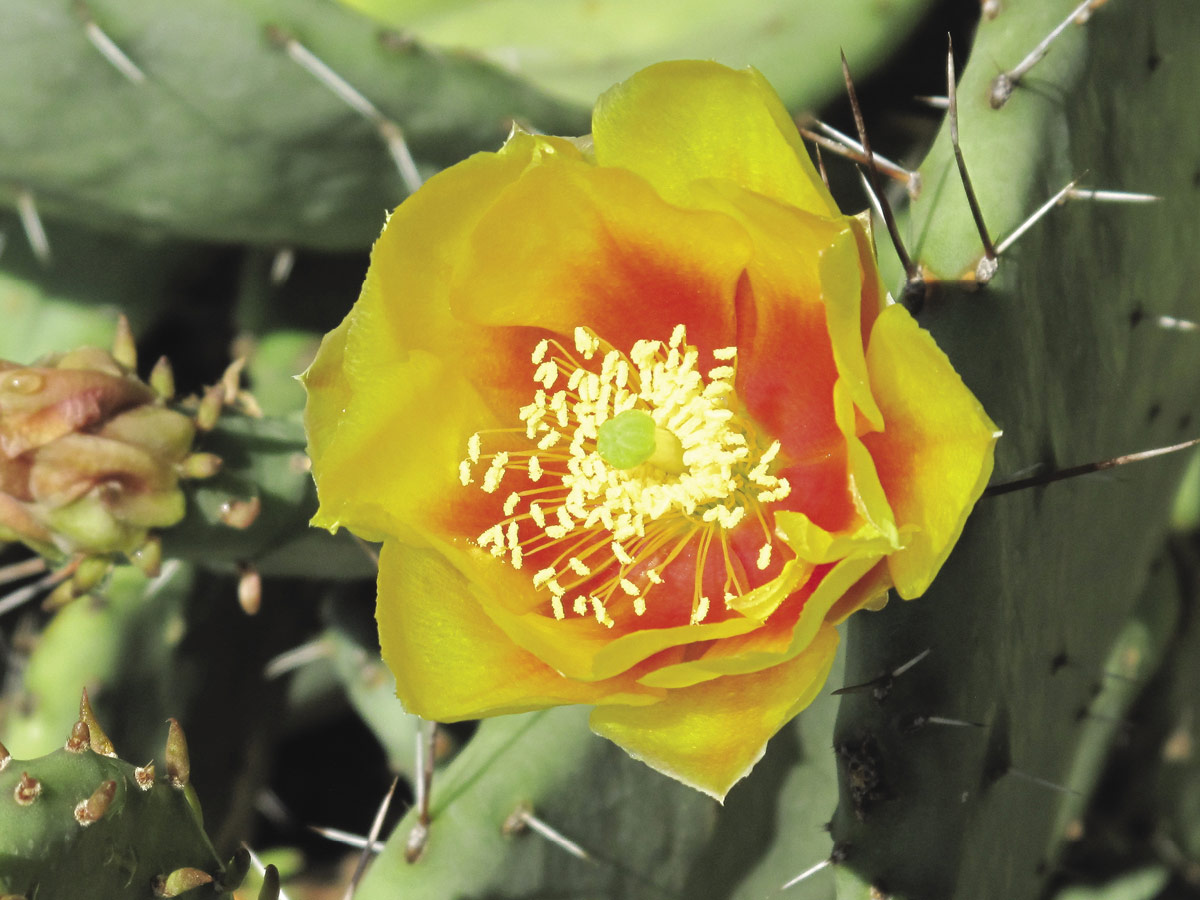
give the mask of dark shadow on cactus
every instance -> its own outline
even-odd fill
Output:
[[[686,897],[709,897],[715,900],[729,896],[764,857],[770,843],[763,839],[766,830],[777,820],[783,784],[795,767],[817,754],[828,753],[826,747],[802,747],[794,728],[786,727],[769,743],[765,756],[756,766],[751,778],[730,793],[709,843],[709,851],[696,861],[682,894]]]

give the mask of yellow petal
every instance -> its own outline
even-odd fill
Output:
[[[605,681],[625,673],[650,656],[681,646],[746,633],[760,626],[758,621],[741,617],[684,626],[638,630],[616,635],[590,615],[581,617],[570,613],[562,621],[551,618],[545,611],[549,594],[533,589],[528,571],[515,569],[482,550],[463,550],[444,544],[437,544],[445,557],[469,581],[479,609],[516,644],[543,660],[547,665],[573,679],[589,682]],[[569,597],[565,605],[570,609]]]
[[[803,653],[778,666],[750,674],[728,676],[670,692],[665,699],[652,705],[639,707],[613,705],[595,708],[589,720],[593,731],[617,743],[633,757],[674,778],[721,800],[735,783],[746,775],[762,755],[769,738],[818,695],[832,664],[839,636],[832,627],[823,627]]]
[[[906,598],[918,597],[929,586],[959,537],[967,517],[991,476],[997,429],[928,333],[920,328],[904,308],[896,304],[883,311],[876,323],[867,353],[873,393],[885,417],[885,431],[863,436],[900,528],[906,535],[906,547],[888,557],[888,566],[899,595]]]
[[[667,200],[684,206],[691,203],[689,183],[703,179],[725,179],[787,204],[823,215],[838,215],[837,208],[811,162],[787,110],[766,80],[754,69],[734,70],[713,62],[677,61],[652,65],[602,94],[594,108],[592,122],[597,164],[628,169],[646,177]]]
[[[477,327],[467,328],[452,319],[446,290],[450,272],[457,266],[476,223],[500,194],[531,162],[535,147],[527,140],[510,142],[500,154],[479,154],[434,177],[394,212],[372,251],[372,261],[361,295],[343,322],[325,338],[314,362],[303,378],[308,395],[305,419],[320,505],[314,524],[333,529],[343,524],[365,537],[377,539],[401,532],[408,520],[419,520],[457,480],[457,464],[470,433],[496,424],[495,415],[463,372],[462,361],[489,357],[488,334]]]
[[[435,551],[410,547],[396,541],[386,541],[380,557],[377,615],[383,658],[396,678],[398,695],[409,712],[440,722],[533,710],[563,704],[614,702],[628,704],[651,702],[663,693],[638,686],[630,678],[589,684],[568,679],[511,641],[487,616],[471,596],[466,579]]]
[[[546,153],[502,194],[478,224],[452,281],[452,306],[457,317],[476,325],[535,327],[567,337],[567,347],[576,327],[585,325],[624,353],[639,339],[667,340],[676,325],[686,322],[688,341],[706,352],[735,343],[734,296],[752,250],[742,228],[727,216],[715,212],[681,209],[665,202],[643,178],[631,172],[590,166],[575,153]]]

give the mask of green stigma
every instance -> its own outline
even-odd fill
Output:
[[[682,446],[678,438],[668,430],[658,426],[650,414],[643,410],[631,409],[623,412],[601,424],[598,430],[597,451],[605,462],[617,469],[626,470],[648,462],[672,474],[678,474],[686,468],[682,459]]]

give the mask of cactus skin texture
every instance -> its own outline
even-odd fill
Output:
[[[139,768],[118,759],[88,709],[91,726],[80,719],[63,748],[35,760],[19,760],[0,749],[0,895],[45,899],[87,896],[90,900],[134,900],[175,896],[187,890],[190,898],[214,897],[233,888],[246,869],[234,862],[227,874],[203,830],[196,795],[188,782],[187,745],[177,724],[172,720],[163,760]]]
[[[1174,590],[1149,576],[1167,530],[1171,500],[1186,459],[1173,457],[1120,470],[1116,477],[1087,478],[981,501],[948,566],[925,597],[849,623],[847,681],[866,682],[928,648],[931,655],[893,683],[885,698],[853,693],[841,706],[835,740],[841,760],[841,800],[831,833],[858,879],[848,879],[839,897],[866,898],[869,886],[910,899],[1038,896],[1054,876],[1058,849],[1083,805],[1081,798],[1031,780],[1030,776],[1087,793],[1114,732],[1095,723],[1129,701],[1111,696],[1113,652],[1136,644],[1139,680],[1151,674],[1164,641],[1137,634],[1136,621],[1170,621]],[[1004,236],[1046,197],[1086,170],[1088,186],[1157,193],[1165,199],[1156,208],[1073,202],[1057,209],[1002,258],[996,280],[977,293],[940,285],[920,315],[1006,434],[997,448],[999,478],[1036,463],[1064,466],[1192,438],[1200,431],[1200,368],[1195,335],[1160,327],[1159,317],[1199,318],[1195,165],[1200,156],[1200,133],[1189,127],[1200,82],[1200,62],[1191,50],[1200,38],[1200,20],[1187,0],[1142,4],[1112,1],[1096,10],[1087,26],[1070,26],[1000,111],[988,107],[987,88],[998,67],[1015,65],[1075,4],[1008,0],[997,18],[983,23],[958,90],[963,151],[993,235]],[[925,188],[905,224],[931,270],[948,277],[973,269],[980,248],[943,133],[922,168]],[[929,715],[978,722],[979,728],[930,724]]]
[[[328,0],[192,0],[166,14],[154,0],[88,0],[84,3],[9,0],[0,41],[0,107],[7,111],[0,128],[1,205],[14,205],[16,184],[32,189],[45,217],[86,222],[96,227],[221,241],[342,250],[367,248],[378,233],[385,210],[403,199],[405,189],[376,123],[355,110],[288,57],[278,38],[293,36],[365,96],[381,114],[402,128],[419,166],[429,172],[501,143],[514,120],[553,134],[584,134],[595,89],[588,87],[585,99],[563,99],[461,48],[493,29],[486,10],[450,27],[474,33],[435,50]],[[813,29],[815,13],[761,11],[753,29],[740,11],[732,24],[755,43],[733,53],[738,63],[761,62],[790,73],[792,102],[815,103],[837,88],[815,53],[798,50],[792,36],[811,42],[834,34],[861,58],[878,56],[930,0],[841,3],[838,11],[817,0],[821,28]],[[662,48],[661,57],[708,57],[730,39],[729,13],[697,20],[685,3],[653,23],[685,40]],[[530,10],[541,29],[576,28],[589,55],[597,52],[596,9],[571,16],[539,6]],[[603,71],[604,87],[655,59],[652,47],[629,56],[628,28],[609,36],[617,71]],[[136,84],[103,58],[86,38],[85,23],[100,27],[145,75]],[[558,84],[586,65],[569,59],[553,78]],[[641,24],[649,24],[645,9],[631,3]],[[841,7],[853,7],[853,19],[841,22]]]

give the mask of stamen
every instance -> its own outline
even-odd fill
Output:
[[[691,621],[702,622],[711,602],[702,592],[708,553],[715,535],[720,538],[725,574],[723,593],[728,604],[745,592],[742,569],[732,558],[725,533],[740,525],[751,509],[763,527],[767,545],[759,554],[769,565],[771,537],[760,506],[790,492],[788,482],[769,471],[779,451],[779,442],[760,442],[739,418],[734,386],[736,347],[721,347],[711,355],[719,364],[702,373],[699,350],[686,344],[686,328],[680,323],[667,341],[639,339],[626,356],[583,327],[575,329],[575,350],[586,361],[604,353],[587,367],[550,338],[533,347],[533,401],[518,411],[523,428],[495,430],[525,433],[530,447],[484,454],[479,432],[468,440],[468,458],[460,464],[460,481],[470,485],[473,463],[489,460],[481,488],[489,494],[498,490],[507,469],[525,470],[531,483],[547,479],[548,486],[509,491],[500,507],[505,519],[480,534],[477,546],[521,569],[526,559],[537,560],[532,587],[547,590],[554,616],[561,619],[568,590],[577,615],[593,614],[607,628],[614,624],[605,604],[630,596],[635,615],[645,614],[649,589],[664,583],[661,573],[699,535]],[[601,450],[619,419],[638,425],[651,452],[630,460]],[[639,559],[656,558],[657,566],[646,570],[642,587],[629,573]],[[534,531],[521,536],[519,524],[527,520]],[[562,377],[567,387],[550,392]]]
[[[772,543],[766,543],[760,548],[757,559],[757,568],[760,570],[766,570],[770,564],[772,552]]]

